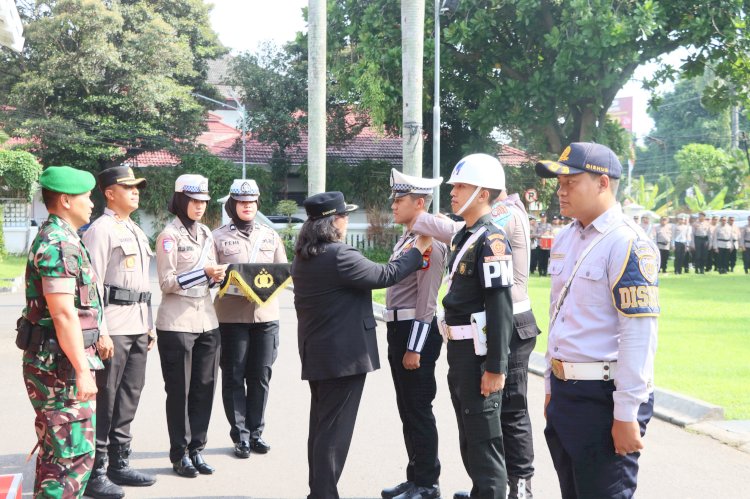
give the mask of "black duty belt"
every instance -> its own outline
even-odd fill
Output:
[[[16,343],[19,348],[33,352],[45,351],[55,354],[62,354],[64,353],[59,344],[56,332],[53,328],[46,327],[31,323],[23,317],[18,321],[17,328],[18,334],[16,339]],[[100,335],[99,329],[83,329],[82,334],[84,348],[88,348],[96,343]]]
[[[724,242],[728,242],[731,240],[729,239],[722,239],[718,238],[717,237],[718,241]]]
[[[107,304],[114,305],[129,305],[137,303],[150,303],[151,297],[151,292],[140,292],[133,290],[110,285],[105,285],[105,295],[107,300]]]

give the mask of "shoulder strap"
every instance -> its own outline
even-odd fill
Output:
[[[620,227],[623,223],[614,223],[608,227],[607,230],[599,234],[586,248],[578,259],[572,272],[562,289],[555,304],[550,320],[548,331],[551,331],[560,310],[567,295],[570,287],[575,276],[582,263],[594,247],[600,242],[616,228]]]
[[[487,231],[487,226],[482,226],[467,240],[461,248],[455,259],[450,273],[447,278],[447,290],[449,291],[452,283],[452,279],[458,267],[460,261],[465,253],[479,238],[483,234]]]

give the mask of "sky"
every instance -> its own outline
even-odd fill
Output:
[[[296,32],[306,30],[306,24],[302,16],[302,9],[308,5],[308,0],[210,0],[214,6],[211,16],[212,25],[224,45],[236,52],[255,51],[261,42],[272,41],[278,45],[294,39]],[[637,69],[632,80],[618,93],[618,97],[633,96],[633,130],[639,139],[648,134],[653,124],[646,111],[650,93],[642,90],[637,81],[653,72],[656,64],[647,64]],[[678,51],[666,57],[670,63],[675,64],[684,56],[685,51]],[[671,86],[664,86],[659,91],[666,91]]]

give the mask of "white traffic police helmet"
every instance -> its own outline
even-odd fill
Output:
[[[450,184],[461,183],[476,186],[474,193],[460,209],[455,214],[460,215],[474,200],[482,188],[497,190],[505,190],[505,174],[502,165],[498,159],[490,155],[481,153],[469,155],[461,159],[455,166],[447,183]]]

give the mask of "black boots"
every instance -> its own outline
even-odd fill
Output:
[[[112,445],[108,446],[109,463],[107,474],[110,480],[116,484],[128,486],[148,486],[153,485],[156,481],[155,477],[133,469],[129,465],[129,456],[132,452],[128,443],[121,445]]]
[[[106,472],[107,456],[100,452],[96,452],[94,466],[85,490],[85,495],[97,499],[119,499],[125,496],[123,489],[111,481],[108,477]]]

